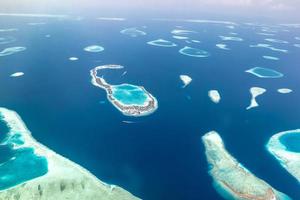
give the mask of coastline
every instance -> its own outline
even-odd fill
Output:
[[[88,200],[99,199],[139,199],[125,190],[117,186],[107,184],[100,180],[86,169],[64,157],[49,149],[45,146],[34,139],[19,115],[15,112],[4,108],[0,108],[1,117],[3,115],[3,120],[11,130],[15,131],[17,130],[24,138],[25,144],[19,147],[32,147],[36,155],[44,156],[48,162],[48,172],[41,176],[37,177],[4,190],[0,190],[0,199],[14,200],[16,195],[20,197],[19,200],[24,200],[28,199],[35,200],[35,199],[42,200],[50,200],[65,199],[80,200],[84,199]]]

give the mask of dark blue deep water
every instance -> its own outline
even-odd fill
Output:
[[[265,145],[270,137],[277,132],[300,128],[299,54],[300,50],[292,45],[298,42],[293,38],[300,35],[300,29],[289,27],[275,27],[278,32],[273,37],[291,42],[287,44],[271,44],[278,48],[288,49],[289,53],[276,52],[269,49],[248,47],[260,43],[267,43],[264,39],[272,36],[257,35],[261,27],[241,24],[232,30],[221,24],[152,21],[148,20],[104,21],[91,19],[71,20],[0,17],[0,28],[18,28],[20,31],[0,33],[0,37],[6,35],[15,37],[17,41],[10,44],[1,44],[0,49],[15,46],[26,46],[27,50],[10,56],[0,57],[0,105],[18,112],[36,139],[53,150],[85,167],[103,181],[121,186],[137,196],[147,200],[194,200],[198,199],[217,200],[221,199],[212,186],[201,138],[207,131],[216,130],[221,135],[229,152],[254,174],[294,199],[300,199],[299,183],[281,167],[277,161],[265,150]],[[158,100],[159,106],[158,110],[149,116],[139,118],[125,117],[107,101],[105,91],[92,85],[89,70],[96,66],[106,64],[119,64],[125,66],[126,75],[120,76],[124,71],[107,71],[106,80],[113,84],[127,83],[144,86]],[[257,66],[270,68],[283,73],[284,77],[277,79],[261,79],[243,71]],[[170,33],[177,25],[187,29],[197,31],[191,38],[202,41],[200,43],[188,44],[184,41],[173,39]],[[256,99],[261,106],[250,110],[245,109],[250,103],[249,87],[258,86],[268,89],[266,93]],[[210,56],[206,58],[190,57],[177,53],[184,45],[209,51]],[[245,40],[241,42],[229,41],[225,42],[231,50],[227,51],[216,48],[215,44],[222,43],[218,35],[228,36],[230,32],[235,32]],[[134,38],[120,34],[121,29],[141,26],[147,35]],[[177,43],[178,47],[168,48],[151,46],[146,43],[160,38]],[[212,89],[218,89],[222,98],[219,104],[212,103],[206,94]],[[94,44],[102,45],[106,50],[99,53],[84,52],[82,48]],[[184,90],[178,76],[182,74],[190,75],[194,80]],[[289,87],[295,91],[285,95],[277,93],[277,88]],[[13,79],[8,75],[21,70],[26,75]],[[279,61],[265,60],[262,55],[280,57]],[[47,24],[31,26],[26,23],[41,21]],[[67,59],[75,55],[80,60],[71,62]],[[134,121],[129,124],[122,121]],[[49,38],[44,36],[50,34]]]

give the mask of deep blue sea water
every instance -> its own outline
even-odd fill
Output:
[[[173,199],[184,200],[204,199],[215,200],[221,199],[212,186],[201,138],[207,131],[216,130],[221,135],[229,152],[241,162],[245,167],[277,189],[296,199],[300,199],[299,183],[281,167],[279,163],[265,150],[265,145],[270,137],[277,132],[300,128],[299,85],[299,62],[300,48],[293,47],[294,37],[300,35],[300,29],[281,27],[275,38],[290,41],[290,44],[271,44],[279,48],[289,49],[289,53],[276,52],[263,48],[249,48],[249,44],[266,43],[264,39],[270,36],[256,35],[260,28],[241,24],[233,30],[226,28],[224,24],[216,24],[177,22],[168,22],[145,20],[107,21],[84,19],[80,21],[30,18],[18,18],[0,17],[0,28],[18,28],[20,31],[0,34],[12,36],[18,39],[14,43],[0,45],[1,49],[13,46],[25,46],[27,50],[16,54],[0,58],[0,105],[18,112],[36,139],[53,150],[85,167],[103,181],[121,186],[137,196],[147,200]],[[92,85],[89,70],[102,64],[119,64],[125,66],[126,75],[121,76],[123,71],[109,71],[105,76],[107,81],[112,84],[127,83],[144,86],[158,101],[159,109],[150,116],[138,118],[124,116],[106,100],[105,91]],[[270,68],[283,73],[284,77],[277,79],[261,79],[243,71],[256,66]],[[199,32],[192,37],[202,43],[187,44],[185,41],[175,40],[169,32],[177,26],[182,26],[186,29]],[[250,110],[245,109],[250,103],[249,87],[258,86],[268,89],[266,93],[256,99],[261,106]],[[236,31],[244,42],[227,41],[230,52],[216,48],[215,44],[222,42],[218,36],[228,34]],[[206,58],[196,58],[179,54],[178,50],[185,46],[203,49],[211,54]],[[122,29],[141,26],[147,35],[133,38],[119,33]],[[177,47],[169,48],[150,46],[147,42],[161,38],[177,43]],[[222,98],[219,104],[212,103],[206,93],[212,89],[218,89]],[[106,49],[99,53],[84,52],[82,48],[94,44],[101,45]],[[190,85],[183,89],[179,77],[182,73],[194,78]],[[287,95],[280,94],[275,91],[283,87],[292,88],[294,92]],[[23,71],[25,75],[16,79],[8,76],[17,71]],[[265,60],[262,55],[280,57],[279,61]],[[29,26],[27,22],[47,22],[39,26]],[[79,57],[78,61],[72,62],[67,59],[72,56]],[[132,121],[137,123],[123,123],[123,121]],[[279,31],[287,28],[289,32]],[[46,38],[47,33],[52,37]]]

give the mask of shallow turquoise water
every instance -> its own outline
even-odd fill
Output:
[[[126,84],[121,84],[123,85],[119,85],[113,86],[113,97],[122,103],[128,105],[134,105],[132,104],[139,105],[143,105],[147,98],[147,96],[145,92],[140,88],[137,86]]]
[[[283,135],[284,136],[280,137],[280,142],[286,147],[288,151],[297,152],[299,152],[300,154],[300,132],[297,132],[295,133]]]
[[[279,78],[283,76],[283,74],[274,70],[266,68],[258,67],[257,67],[253,69],[253,72],[256,76],[256,74],[260,76],[262,76],[268,78]]]
[[[34,149],[30,147],[21,147],[24,143],[24,139],[20,133],[12,133],[6,134],[10,131],[3,121],[1,121],[0,129],[2,137],[1,136],[0,155],[0,191],[14,186],[40,176],[46,174],[48,170],[48,166],[46,158],[39,156],[34,153]]]

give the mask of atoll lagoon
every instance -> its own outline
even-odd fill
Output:
[[[147,42],[147,44],[154,46],[167,47],[174,47],[178,45],[170,41],[162,39],[158,39],[156,40],[155,40]]]
[[[282,166],[284,168],[294,177],[300,182],[300,144],[300,129],[295,129],[297,130],[291,130],[278,133],[272,136],[268,142],[266,146],[268,151],[277,159]]]
[[[82,167],[59,155],[34,140],[31,134],[21,119],[16,112],[4,108],[0,108],[0,113],[1,121],[5,123],[7,127],[7,132],[1,142],[0,150],[1,154],[0,173],[0,199],[13,200],[17,199],[24,200],[60,200],[64,199],[81,200],[110,199],[129,200],[138,199],[128,192],[117,186],[113,185],[109,185],[99,180]]]
[[[127,28],[120,31],[121,34],[127,35],[131,37],[135,37],[147,35],[145,34],[147,33],[134,27],[132,28]]]
[[[275,70],[267,68],[259,67],[255,67],[245,71],[246,72],[254,75],[260,78],[280,78],[284,76],[283,74]]]
[[[210,55],[210,53],[204,50],[196,48],[186,46],[178,51],[180,52],[178,53],[188,56],[202,58],[209,57]]]
[[[221,136],[216,132],[212,131],[204,135],[202,138],[205,148],[205,153],[209,167],[209,173],[213,180],[213,185],[217,192],[224,198],[230,200],[244,200],[248,199],[255,200],[291,200],[288,196],[278,191],[271,186],[263,180],[257,177],[253,174],[235,159],[226,149],[223,142]]]
[[[92,78],[92,84],[105,90],[106,91],[108,100],[121,112],[125,115],[130,116],[134,116],[136,117],[141,116],[148,115],[152,113],[158,108],[158,104],[156,98],[152,96],[149,92],[145,90],[145,88],[141,86],[137,86],[129,84],[113,85],[108,84],[104,78],[97,75],[99,70],[110,69],[123,69],[124,67],[120,65],[105,65],[96,67],[90,71]]]

